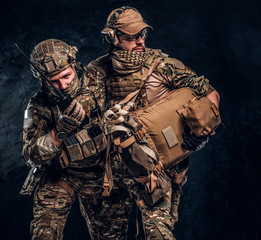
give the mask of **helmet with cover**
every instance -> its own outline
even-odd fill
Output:
[[[76,62],[76,54],[78,50],[75,46],[69,46],[66,42],[56,39],[50,39],[43,41],[36,45],[33,50],[30,56],[30,60],[38,67],[46,77],[50,77],[57,74],[61,72]],[[31,65],[31,69],[35,77],[39,79],[40,75]]]
[[[35,46],[30,56],[30,59],[46,77],[51,77],[58,74],[63,71],[68,67],[72,67],[76,73],[74,78],[70,84],[65,90],[61,90],[66,94],[71,96],[73,98],[76,94],[80,86],[80,81],[77,72],[80,63],[76,61],[76,54],[79,50],[74,46],[69,46],[66,42],[56,39],[48,39],[41,42]],[[57,96],[57,94],[52,87],[45,83],[45,81],[41,81],[49,90],[52,95]],[[41,76],[37,70],[31,65],[31,69],[35,77],[41,80]]]

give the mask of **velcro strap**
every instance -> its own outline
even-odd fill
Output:
[[[126,140],[122,142],[121,141],[119,145],[121,146],[121,148],[125,148],[129,146],[135,142],[136,140],[135,136],[132,136]]]

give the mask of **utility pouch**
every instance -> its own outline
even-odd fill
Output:
[[[105,136],[98,124],[93,124],[90,128],[82,130],[65,139],[63,142],[65,147],[65,150],[69,159],[69,162],[73,162],[80,161],[89,157],[91,157],[102,151],[106,149],[106,144],[107,144]]]
[[[69,165],[69,160],[67,155],[64,149],[63,148],[60,156],[58,159],[60,163],[60,164],[62,167],[63,168],[67,168]]]
[[[100,152],[106,149],[107,145],[107,141],[105,135],[98,124],[95,124],[88,128],[88,133],[90,137],[94,140],[96,146],[97,152]]]
[[[106,149],[107,145],[107,142],[106,137],[104,133],[102,133],[92,139],[95,141],[96,147],[98,152],[100,152]]]
[[[76,139],[77,139],[81,146],[84,157],[85,158],[95,155],[97,153],[96,150],[95,146],[93,142],[86,129],[84,129],[79,132],[75,134]]]
[[[75,135],[72,135],[64,140],[63,142],[65,146],[66,151],[69,157],[71,162],[79,161],[84,159],[83,153],[81,149],[80,145]]]
[[[194,100],[195,101],[190,101],[181,112],[181,115],[185,120],[187,124],[195,135],[199,137],[204,136],[211,135],[215,134],[214,130],[216,129],[221,122],[221,119],[219,111],[215,105],[215,104],[210,101],[207,97],[202,97],[202,98]]]

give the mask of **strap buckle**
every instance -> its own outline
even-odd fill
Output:
[[[103,198],[105,196],[107,196],[105,197],[110,196],[110,194],[109,183],[104,183],[103,186],[103,190],[102,194]]]
[[[140,141],[144,136],[145,135],[143,129],[140,129],[140,130],[134,133],[135,139],[138,141]]]
[[[154,175],[157,177],[159,176],[163,168],[162,164],[158,163],[157,164],[153,170]]]

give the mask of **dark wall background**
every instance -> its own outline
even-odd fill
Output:
[[[24,165],[21,155],[23,114],[30,96],[40,87],[38,81],[33,78],[27,63],[11,45],[16,42],[28,55],[37,43],[48,38],[58,38],[78,47],[79,51],[78,58],[85,64],[106,52],[106,46],[101,42],[100,32],[110,11],[115,8],[124,5],[136,7],[154,29],[147,40],[147,46],[160,49],[184,62],[198,73],[206,75],[221,95],[221,105],[222,119],[227,125],[227,129],[221,129],[218,133],[203,150],[193,155],[188,176],[189,182],[185,185],[180,208],[180,219],[175,228],[175,235],[179,240],[240,239],[261,239],[260,202],[259,185],[260,159],[259,155],[260,145],[260,100],[261,32],[260,1],[226,0],[215,1],[200,0],[196,1],[190,0],[140,1],[106,0],[61,0],[53,1],[13,0],[5,1],[1,0],[0,27],[0,148],[0,233],[1,239],[30,239],[29,224],[32,217],[32,198],[18,195],[28,170]],[[76,203],[71,213],[66,228],[64,239],[88,239],[87,230]],[[134,238],[133,231],[129,233],[130,239]]]

